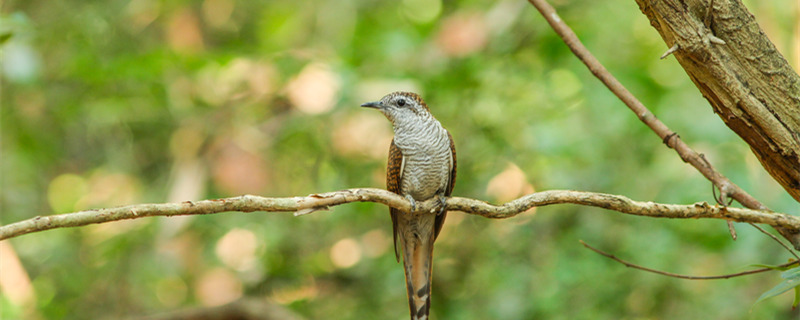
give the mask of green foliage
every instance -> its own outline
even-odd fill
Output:
[[[134,203],[180,201],[239,195],[293,196],[356,187],[382,187],[391,126],[380,114],[357,107],[393,90],[414,90],[421,94],[456,141],[460,169],[454,195],[500,202],[534,190],[573,189],[623,194],[634,199],[673,203],[713,202],[709,183],[674,154],[583,67],[531,6],[519,1],[379,1],[353,0],[252,1],[204,0],[16,1],[5,1],[0,18],[2,90],[0,97],[0,223],[5,224],[41,215]],[[392,252],[388,209],[376,204],[353,204],[302,217],[260,213],[138,220],[32,234],[8,241],[16,259],[3,254],[4,276],[8,262],[18,260],[33,296],[19,298],[20,286],[2,288],[0,315],[4,318],[57,319],[120,318],[196,306],[216,305],[243,296],[269,299],[312,319],[404,319],[408,316],[402,270]],[[776,280],[775,273],[711,282],[677,280],[629,269],[583,249],[579,239],[647,266],[679,273],[702,275],[729,273],[752,263],[773,263],[787,254],[770,239],[744,225],[738,227],[739,240],[731,241],[723,221],[659,220],[628,216],[593,208],[557,205],[502,222],[451,212],[436,246],[432,304],[435,319],[617,319],[621,318],[710,319],[794,319],[790,298],[781,295],[751,306]],[[735,182],[776,211],[793,212],[798,206],[764,171],[747,146],[720,121],[673,58],[657,59],[667,48],[632,2],[556,1],[558,11],[601,62],[669,126]],[[750,6],[786,58],[795,57],[796,2],[761,1]]]
[[[797,290],[800,285],[800,268],[795,267],[781,273],[781,276],[784,280],[780,283],[771,289],[765,292],[760,296],[756,302],[757,303],[769,298],[777,296],[787,291],[794,289],[795,297],[791,308],[796,308],[800,299],[800,291]]]

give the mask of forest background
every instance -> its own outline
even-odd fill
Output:
[[[523,1],[233,1],[107,1],[100,3],[65,1],[7,1],[2,4],[0,32],[12,35],[2,45],[0,223],[5,224],[41,215],[138,203],[175,202],[242,195],[291,196],[359,187],[384,187],[385,160],[392,133],[390,125],[379,113],[357,107],[397,89],[419,92],[457,142],[459,173],[454,195],[501,203],[537,190],[569,189],[620,194],[637,200],[685,204],[713,200],[710,183],[676,156],[576,59],[533,7]],[[311,319],[407,318],[402,268],[394,261],[388,208],[361,202],[298,218],[288,214],[238,213],[204,216],[141,219],[33,234],[0,242],[0,318],[69,319],[132,317],[191,307],[217,306],[246,297],[268,301]],[[633,270],[583,248],[578,239],[645,266],[678,273],[708,275],[742,271],[754,264],[781,264],[789,257],[783,248],[749,226],[737,225],[739,240],[732,241],[724,221],[648,219],[582,206],[554,205],[504,221],[452,212],[436,245],[432,311],[436,319],[710,318],[717,319],[796,318],[790,293],[753,305],[760,295],[781,281],[776,272],[716,281],[686,281]],[[796,213],[797,203],[766,173],[745,143],[724,125],[673,58],[657,59],[668,48],[633,1],[553,1],[561,16],[605,66],[684,141],[707,157],[723,174],[775,211]],[[800,10],[796,1],[744,1],[772,41],[796,70],[800,62]]]

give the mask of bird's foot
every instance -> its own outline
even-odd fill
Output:
[[[447,210],[446,211],[447,205],[447,198],[443,194],[439,194],[438,197],[439,205],[440,205],[438,213],[438,215],[440,215],[444,214]]]
[[[406,195],[405,198],[410,202],[411,206],[411,211],[412,213],[416,211],[417,209],[417,207],[415,199],[410,195]]]

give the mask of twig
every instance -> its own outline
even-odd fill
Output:
[[[705,35],[706,39],[711,43],[715,44],[724,45],[726,44],[726,42],[720,38],[710,33],[709,33]]]
[[[660,59],[664,59],[670,55],[678,50],[679,50],[679,45],[676,43],[660,56]]]
[[[554,8],[544,0],[529,0],[538,10],[569,48],[588,68],[600,80],[621,100],[649,127],[670,147],[674,149],[684,161],[689,163],[721,189],[728,192],[730,196],[745,206],[752,209],[766,209],[766,207],[713,168],[710,164],[706,164],[699,154],[689,147],[662,122],[658,119],[597,60],[580,41],[573,31],[558,16]]]
[[[99,223],[156,216],[196,215],[234,211],[245,212],[263,211],[270,212],[298,212],[307,214],[321,209],[352,202],[375,202],[406,211],[411,209],[410,203],[403,197],[382,189],[364,188],[362,189],[350,189],[301,197],[271,198],[249,195],[221,199],[158,204],[142,204],[113,208],[83,211],[56,215],[36,217],[0,227],[0,240],[51,229],[82,226]],[[550,190],[530,194],[501,205],[493,205],[483,201],[468,198],[454,197],[447,199],[447,209],[497,219],[510,218],[533,207],[568,203],[603,208],[627,214],[660,218],[675,218],[688,219],[707,218],[766,224],[777,227],[800,229],[800,218],[786,214],[740,208],[728,208],[710,205],[705,202],[686,205],[668,204],[635,201],[623,196],[608,194],[567,190]],[[437,210],[439,205],[438,198],[433,200],[417,203],[417,209],[413,214]]]
[[[676,278],[692,280],[710,280],[725,279],[770,271],[775,270],[772,268],[765,268],[724,275],[710,276],[694,276],[677,274],[658,270],[645,267],[628,262],[619,258],[614,255],[605,252],[591,246],[581,240],[579,240],[585,247],[599,254],[616,261],[628,267],[662,275]],[[787,267],[796,264],[800,263],[800,261],[796,260],[777,266],[777,268]]]
[[[788,246],[775,236],[772,234],[768,232],[756,224],[750,223],[750,225],[771,238],[783,247],[793,255],[796,259],[800,260],[800,256],[792,250]]]
[[[567,24],[562,21],[551,5],[544,0],[528,0],[541,14],[569,48],[607,88],[611,91],[653,131],[671,148],[675,150],[684,162],[691,164],[699,172],[714,184],[724,193],[734,199],[747,208],[759,210],[768,210],[768,208],[716,170],[711,164],[704,160],[701,156],[682,141],[679,136],[669,129],[664,123],[659,120],[596,59],[580,41],[576,35]],[[800,248],[800,236],[797,230],[777,229],[781,234],[794,245],[796,249]]]
[[[737,233],[734,225],[732,221],[727,221],[726,220],[729,233],[734,241],[737,240]]]
[[[716,194],[716,187],[712,182],[711,187],[713,196],[718,205],[725,207],[729,207],[732,202],[732,199],[725,196],[724,192],[720,191],[720,195],[719,198]],[[737,240],[737,235],[735,227],[732,221],[728,220],[727,223],[728,230],[733,240]],[[710,165],[704,155],[700,154],[701,157],[707,165]]]

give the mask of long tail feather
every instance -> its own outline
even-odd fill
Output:
[[[422,239],[403,239],[403,258],[410,312],[412,320],[426,320],[429,318],[431,290],[433,244],[434,238],[432,233],[422,237]]]

